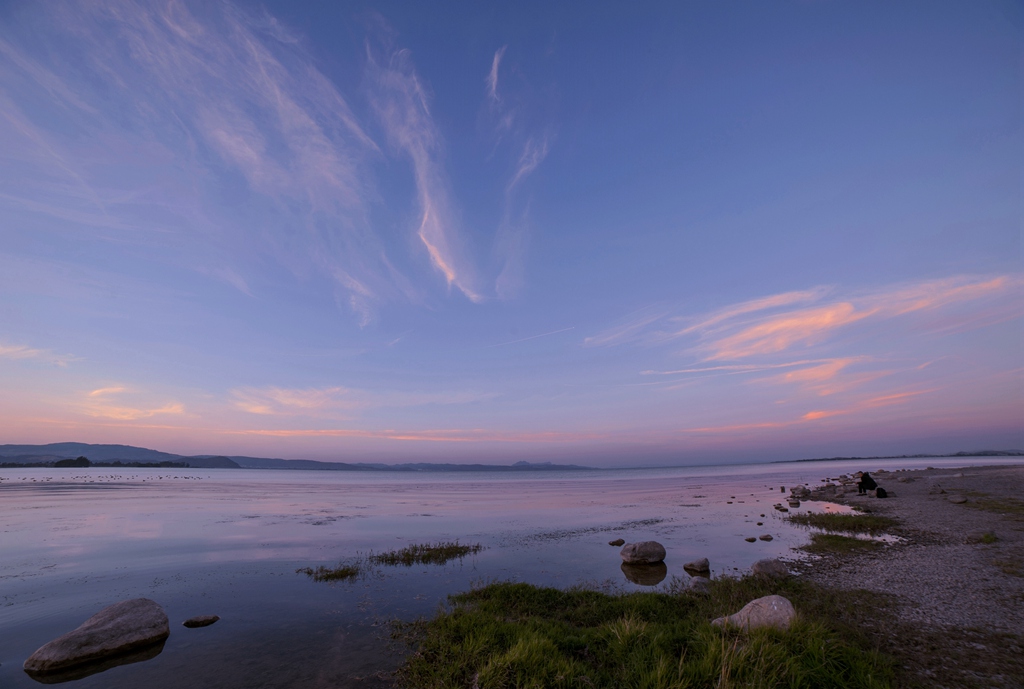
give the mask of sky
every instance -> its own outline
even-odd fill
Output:
[[[572,462],[596,466],[644,466],[1022,448],[1022,16],[1017,2],[592,2],[250,2],[2,0],[0,9],[0,443],[96,442],[134,444],[170,452],[380,462]]]

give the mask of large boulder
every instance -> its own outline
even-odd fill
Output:
[[[666,554],[666,550],[660,543],[653,541],[642,542],[626,544],[619,553],[623,561],[628,564],[652,564],[664,561]]]
[[[685,564],[683,566],[684,571],[692,576],[705,576],[710,575],[710,564],[708,558],[704,557]]]
[[[752,575],[770,578],[785,578],[789,576],[789,571],[785,564],[779,559],[763,559],[756,562],[752,565],[751,569]]]
[[[164,641],[170,633],[167,615],[159,604],[149,599],[141,598],[119,602],[105,608],[87,620],[76,629],[49,642],[33,653],[24,663],[25,672],[35,675],[44,675],[61,672],[73,667],[102,661],[112,657],[132,652]]]
[[[751,601],[735,614],[713,620],[711,624],[718,627],[735,626],[749,631],[754,629],[767,627],[783,630],[788,629],[796,614],[791,602],[782,596],[770,595]]]

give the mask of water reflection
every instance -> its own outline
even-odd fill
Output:
[[[664,562],[650,564],[636,564],[622,563],[621,569],[627,580],[635,584],[646,586],[655,586],[661,583],[667,577],[668,569]]]
[[[83,679],[92,675],[117,667],[146,661],[157,657],[164,649],[165,641],[160,641],[152,645],[113,657],[53,672],[41,673],[25,670],[26,674],[37,682],[44,684],[54,684]]]

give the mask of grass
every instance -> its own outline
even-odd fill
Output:
[[[813,533],[811,537],[811,543],[799,548],[808,553],[821,555],[828,554],[845,554],[872,551],[884,546],[883,542],[827,533]]]
[[[1024,520],[1024,500],[1011,497],[977,497],[965,504],[973,508],[979,509],[999,514],[1008,517],[1014,521],[1020,521]],[[986,494],[979,494],[983,496]]]
[[[415,564],[443,564],[481,551],[484,547],[479,544],[466,545],[455,542],[439,542],[435,544],[414,544],[398,550],[369,555],[367,559],[370,563],[376,565],[395,566],[400,565],[409,567]]]
[[[833,592],[803,581],[770,582],[749,577],[742,579],[723,578],[713,581],[709,597],[683,594],[678,580],[668,594],[647,592],[613,595],[586,589],[557,590],[518,583],[496,583],[451,598],[452,607],[428,621],[396,626],[397,632],[418,646],[396,677],[400,686],[436,689],[444,687],[476,687],[484,689],[559,687],[630,687],[660,689],[691,687],[798,687],[879,688],[892,686],[893,666],[856,627],[851,615],[867,606],[866,592]],[[735,612],[752,599],[774,593],[784,595],[794,603],[799,616],[788,631],[719,629],[709,625],[710,619]]]
[[[367,556],[331,567],[322,566],[298,568],[295,573],[304,573],[316,582],[333,581],[343,581],[353,579],[372,570],[373,566],[411,566],[415,564],[443,564],[480,551],[484,548],[481,544],[464,545],[457,541],[432,544],[411,545],[401,549],[377,554],[371,553]]]
[[[790,522],[834,533],[860,533],[874,535],[879,535],[898,526],[900,522],[889,517],[869,513],[857,514],[805,513],[787,517]]]
[[[326,581],[338,581],[352,579],[356,578],[362,571],[360,564],[356,563],[355,564],[341,565],[331,568],[332,567],[319,566],[315,568],[308,567],[297,569],[295,573],[303,573],[307,575],[312,579],[319,582]]]

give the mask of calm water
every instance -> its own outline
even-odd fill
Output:
[[[178,469],[0,469],[0,687],[38,687],[20,668],[25,658],[43,643],[75,627],[103,607],[124,598],[149,597],[165,606],[173,632],[159,657],[74,681],[74,687],[327,687],[374,686],[373,673],[398,665],[402,649],[388,647],[386,621],[433,614],[449,594],[493,580],[516,580],[555,586],[583,584],[614,590],[653,589],[627,580],[617,550],[606,543],[613,539],[661,541],[667,549],[668,577],[684,577],[682,563],[707,556],[716,575],[745,570],[753,561],[768,556],[798,557],[790,549],[807,541],[807,531],[787,525],[772,507],[791,486],[858,470],[1020,463],[1019,459],[961,458],[577,472],[420,474]],[[443,566],[382,567],[355,581],[317,584],[295,570],[423,542],[453,539],[486,546],[482,552]],[[180,626],[184,618],[215,613],[223,619],[211,627],[191,630]],[[772,542],[746,543],[744,537],[772,533]],[[820,503],[805,504],[794,512],[838,508]]]

